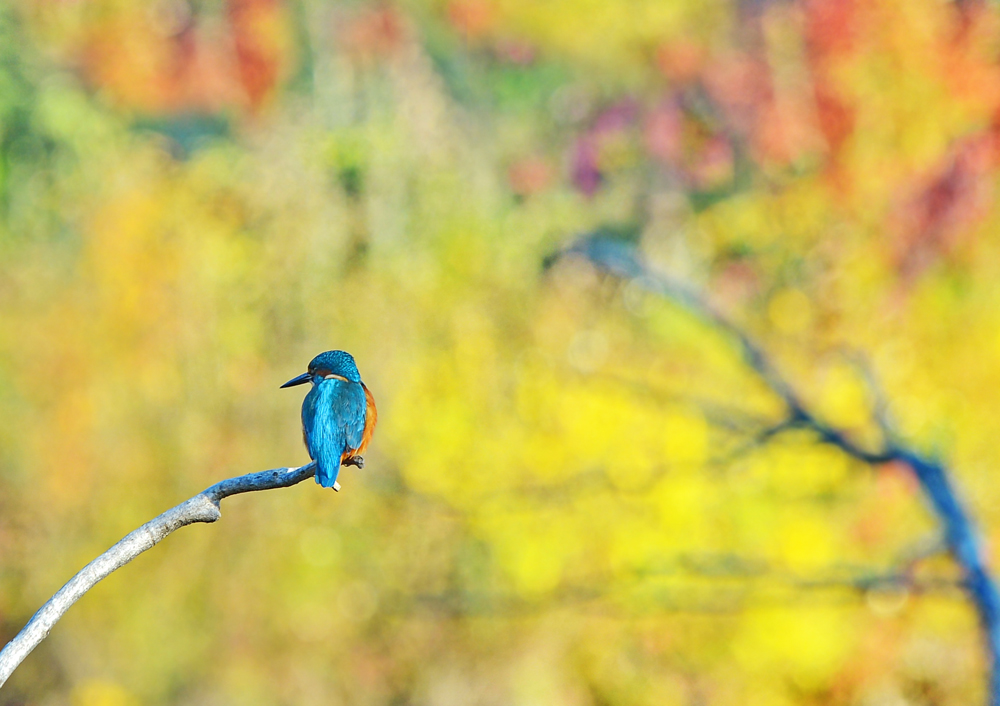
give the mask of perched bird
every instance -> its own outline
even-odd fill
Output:
[[[303,401],[302,412],[303,436],[309,455],[317,464],[315,479],[322,486],[340,489],[337,479],[341,465],[352,465],[362,468],[364,464],[363,454],[371,439],[377,420],[377,412],[373,396],[362,381],[354,359],[349,353],[337,350],[320,353],[309,364],[307,371],[283,384],[281,389],[311,382],[312,388]]]

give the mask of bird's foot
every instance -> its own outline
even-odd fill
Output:
[[[355,466],[360,469],[364,468],[365,462],[363,456],[350,456],[344,460],[343,465],[346,466]]]

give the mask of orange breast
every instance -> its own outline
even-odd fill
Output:
[[[364,429],[361,443],[355,453],[357,455],[362,455],[365,451],[373,435],[377,420],[377,411],[374,399],[371,393],[366,386],[362,383],[363,388],[366,396],[366,416]]]

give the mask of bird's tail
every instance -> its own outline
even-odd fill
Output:
[[[316,482],[324,488],[333,488],[339,491],[340,486],[337,482],[340,466],[340,456],[337,455],[332,458],[325,458],[326,454],[318,454],[315,478]]]

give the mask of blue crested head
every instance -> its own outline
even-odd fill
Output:
[[[360,383],[361,377],[353,357],[345,351],[336,350],[322,353],[316,356],[309,364],[307,372],[300,375],[285,383],[282,388],[290,387],[310,382],[316,384],[331,376],[339,377],[351,382]]]
[[[317,375],[324,377],[330,374],[342,377],[352,382],[361,383],[361,378],[353,356],[343,350],[325,351],[318,355],[309,363],[308,370],[310,374]]]

